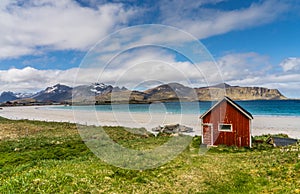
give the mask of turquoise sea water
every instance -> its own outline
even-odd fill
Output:
[[[120,112],[148,112],[157,113],[180,114],[201,114],[208,110],[215,102],[169,102],[167,103],[143,104],[129,104],[107,105],[85,106],[76,106],[68,107],[70,106],[60,107],[54,107],[61,109],[69,109],[95,111],[93,110],[107,112],[113,111]],[[237,103],[253,115],[276,116],[300,116],[300,100],[256,100],[254,101],[236,101]]]

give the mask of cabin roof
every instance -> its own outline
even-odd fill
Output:
[[[239,105],[229,98],[230,97],[225,96],[225,97],[214,105],[208,110],[199,117],[202,119],[204,117],[216,107],[221,103],[224,101],[226,101],[236,108],[240,112],[250,119],[251,121],[253,118],[253,116],[247,111]]]

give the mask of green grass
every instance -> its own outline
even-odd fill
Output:
[[[174,159],[163,165],[154,169],[142,170],[128,170],[109,165],[98,158],[89,150],[80,137],[75,124],[50,122],[28,121],[13,121],[0,118],[0,132],[1,136],[0,145],[0,193],[296,193],[300,193],[300,144],[283,148],[273,148],[267,145],[254,145],[254,148],[241,148],[221,146],[211,149],[203,155],[199,153],[200,137],[195,137],[188,147]],[[142,129],[127,129],[120,127],[104,127],[105,132],[117,143],[125,147],[138,150],[150,150],[167,142],[172,137],[161,135],[157,137],[147,133]],[[262,136],[256,138],[266,138]]]

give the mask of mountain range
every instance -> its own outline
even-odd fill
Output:
[[[116,103],[150,103],[159,101],[162,102],[179,101],[177,100],[186,101],[196,101],[201,100],[203,101],[216,100],[225,95],[235,100],[260,100],[264,99],[268,100],[273,99],[288,99],[276,89],[271,89],[260,87],[249,87],[231,86],[225,83],[212,86],[195,88],[188,87],[178,83],[163,84],[156,87],[141,91],[130,90],[124,87],[121,88],[101,83],[92,83],[94,84],[77,86],[73,88],[69,86],[58,84],[54,85],[36,93],[31,94],[27,93],[21,94],[23,93],[3,92],[0,96],[0,103],[10,102],[14,103],[35,102],[47,103],[54,102],[58,103],[67,102],[89,103],[92,102],[99,104]]]

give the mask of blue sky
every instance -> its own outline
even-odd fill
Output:
[[[0,92],[10,90],[16,92],[33,92],[58,83],[72,85],[81,62],[88,51],[99,41],[117,31],[132,26],[146,24],[158,24],[175,27],[190,34],[203,43],[214,58],[220,70],[223,80],[231,85],[252,86],[259,86],[279,89],[284,95],[294,98],[300,98],[300,3],[296,0],[270,0],[266,1],[258,0],[253,1],[229,0],[211,0],[187,1],[181,0],[165,1],[139,1],[71,0],[54,1],[50,0],[1,0],[0,5],[0,46]],[[129,57],[132,61],[125,61],[129,64],[144,59],[150,60],[145,55],[153,56],[157,60],[165,60],[186,67],[188,72],[189,65],[182,63],[183,61],[167,52],[150,49],[135,56],[136,58]],[[127,82],[121,82],[127,87],[135,81],[138,86],[141,80],[133,78]],[[119,73],[110,71],[109,77],[118,78],[113,75]],[[88,80],[86,75],[82,83],[96,81]],[[206,85],[200,81],[194,86],[201,86]],[[174,77],[170,76],[173,81],[182,82]],[[109,84],[114,80],[105,79]],[[155,67],[149,64],[145,68]],[[121,63],[119,68],[124,68]],[[182,67],[180,71],[185,71]]]

